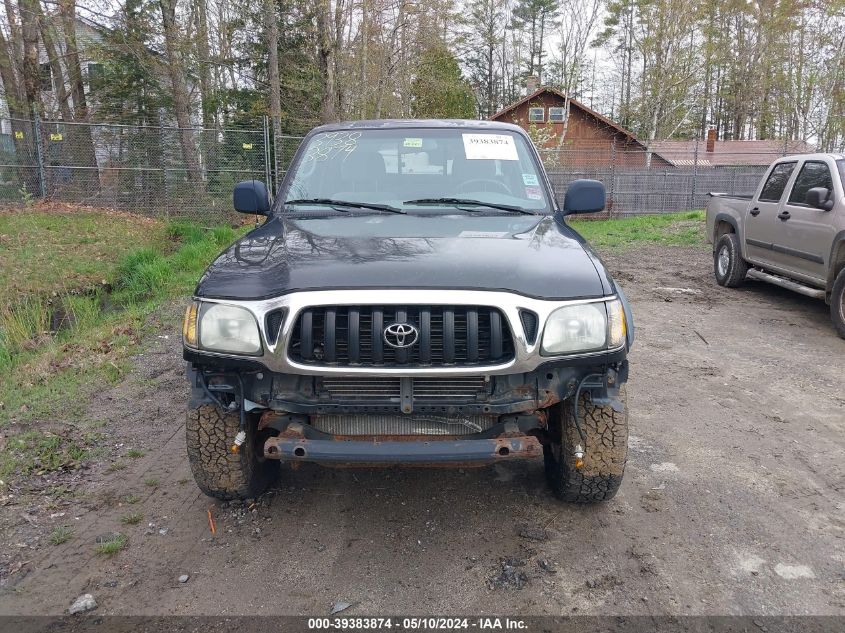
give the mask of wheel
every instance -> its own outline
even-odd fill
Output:
[[[835,327],[840,337],[845,338],[845,268],[843,268],[836,277],[831,294],[831,317]]]
[[[615,411],[610,405],[600,406],[592,404],[589,394],[582,394],[579,405],[579,417],[587,441],[582,440],[574,421],[571,398],[550,409],[549,428],[552,442],[544,446],[544,463],[547,480],[555,494],[563,501],[585,504],[609,500],[615,495],[622,482],[627,455],[628,431],[628,417],[625,391],[623,387],[618,398],[622,405],[622,411]],[[583,449],[583,464],[580,469],[576,465],[575,448],[580,444]]]
[[[218,406],[208,404],[187,410],[186,435],[188,457],[196,483],[206,495],[220,499],[244,499],[257,496],[272,482],[279,472],[279,463],[274,460],[265,460],[260,453],[265,434],[257,432],[257,419],[251,415],[247,415],[246,441],[241,445],[238,453],[233,453],[231,449],[240,426],[238,413],[223,412]]]
[[[742,257],[739,239],[736,233],[727,233],[720,237],[714,250],[714,272],[718,284],[725,287],[738,287],[745,278],[749,266]]]

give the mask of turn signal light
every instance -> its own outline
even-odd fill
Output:
[[[197,346],[197,328],[198,306],[198,302],[194,301],[186,309],[182,331],[183,341],[186,346],[195,347]]]

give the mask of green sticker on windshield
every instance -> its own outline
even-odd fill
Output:
[[[423,138],[405,138],[404,141],[403,146],[409,148],[421,148],[423,145]]]
[[[522,175],[523,181],[526,186],[535,186],[539,185],[538,178],[536,174],[530,174],[523,173]]]

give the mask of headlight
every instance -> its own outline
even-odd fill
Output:
[[[250,311],[244,308],[232,305],[211,303],[202,303],[199,318],[199,347],[211,351],[250,354],[258,354],[261,350],[261,343],[258,327],[255,319]]]
[[[546,321],[542,342],[542,352],[549,354],[565,354],[589,352],[619,347],[625,341],[625,322],[621,302],[616,300],[608,302],[596,302],[562,307],[552,313]]]

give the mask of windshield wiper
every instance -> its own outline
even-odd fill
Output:
[[[331,206],[355,208],[361,208],[402,214],[406,213],[400,209],[390,205],[373,203],[359,202],[339,200],[328,198],[302,198],[300,199],[289,200],[284,203],[286,205],[300,205],[311,204]]]
[[[480,200],[457,198],[443,197],[445,198],[424,198],[405,201],[403,204],[412,205],[441,204],[446,204],[453,205],[457,207],[464,206],[482,206],[506,211],[515,212],[531,215],[538,215],[533,212],[518,206],[496,203],[485,202]]]

